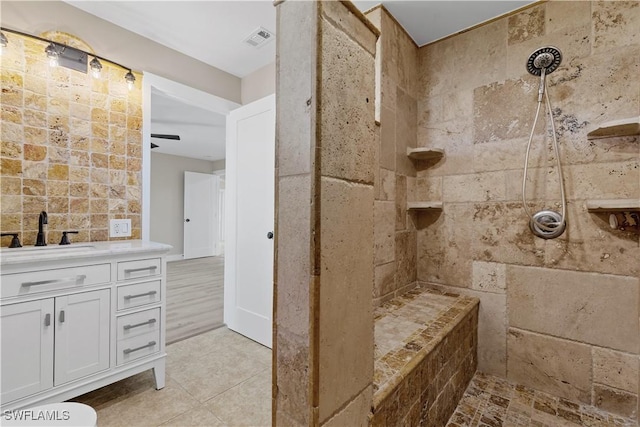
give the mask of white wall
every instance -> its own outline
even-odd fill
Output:
[[[222,160],[217,160],[212,162],[213,164],[213,170],[216,171],[225,170],[226,164],[225,159],[220,159]]]
[[[183,254],[184,196],[184,171],[211,173],[214,169],[214,162],[151,152],[151,193],[150,240],[168,244],[174,246],[169,255]]]
[[[61,1],[13,1],[1,0],[0,5],[1,26],[31,34],[38,35],[46,31],[55,30],[69,33],[80,38],[91,46],[95,53],[138,71],[146,71],[226,99],[236,102],[241,102],[241,82],[239,78],[174,50],[73,7]]]
[[[275,62],[274,62],[265,66],[242,78],[241,83],[241,101],[243,105],[247,104],[254,101],[275,93],[276,77],[276,71]]]

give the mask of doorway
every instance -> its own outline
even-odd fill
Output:
[[[146,72],[143,81],[144,110],[143,153],[143,215],[142,238],[169,244],[173,247],[167,259],[166,343],[170,344],[202,333],[223,326],[223,290],[224,260],[219,250],[219,231],[221,227],[219,211],[220,174],[225,172],[226,115],[239,105],[231,102]],[[151,133],[164,135],[166,138],[150,138]]]

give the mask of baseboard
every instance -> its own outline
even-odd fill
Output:
[[[184,255],[182,254],[174,254],[166,256],[166,261],[169,262],[175,261],[179,261],[184,259]]]

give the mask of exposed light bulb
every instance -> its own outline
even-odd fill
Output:
[[[49,65],[52,67],[56,67],[58,66],[58,62],[59,54],[54,43],[50,43],[45,50],[45,54],[46,53],[49,60]]]
[[[1,32],[0,33],[0,55],[2,55],[4,48],[6,48],[8,44],[8,40],[5,35]]]
[[[92,61],[90,63],[90,68],[92,72],[92,76],[98,80],[101,76],[101,71],[103,67],[99,60],[98,59],[94,57]]]
[[[132,73],[130,69],[125,76],[125,79],[127,83],[128,89],[131,90],[134,88],[134,84],[136,80],[135,76]]]

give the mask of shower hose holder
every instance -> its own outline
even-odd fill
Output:
[[[533,234],[544,239],[552,239],[560,236],[565,230],[566,226],[566,222],[559,213],[551,210],[543,210],[534,214],[529,222],[529,226]],[[540,225],[545,226],[545,228],[549,228],[552,230],[543,229]]]

